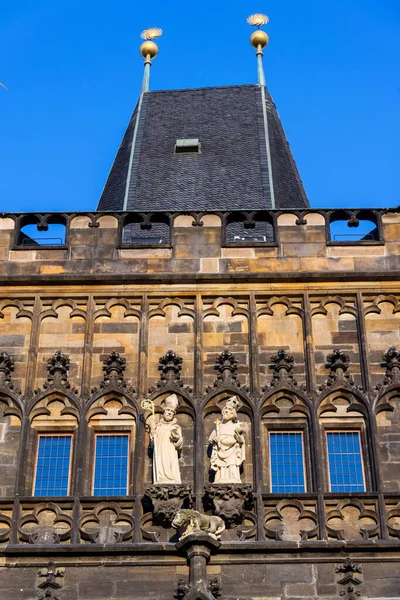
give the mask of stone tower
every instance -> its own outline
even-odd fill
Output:
[[[149,92],[149,72],[161,30],[146,30],[141,50],[145,63],[143,89],[95,212],[0,214],[0,446],[0,593],[2,599],[115,600],[311,600],[400,598],[400,357],[399,210],[311,209],[276,110],[265,85],[261,58],[268,41],[263,14],[248,19],[257,28],[251,37],[258,61],[258,85]]]

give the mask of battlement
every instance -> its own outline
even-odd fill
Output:
[[[398,209],[367,210],[345,210],[268,211],[197,213],[138,212],[120,213],[53,213],[3,214],[0,219],[0,275],[3,282],[45,282],[50,274],[54,280],[116,281],[125,278],[132,282],[139,278],[180,281],[183,273],[189,280],[226,279],[265,280],[265,273],[272,280],[319,279],[330,279],[350,273],[353,277],[378,278],[393,277],[399,267],[400,213]]]

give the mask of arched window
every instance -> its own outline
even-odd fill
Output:
[[[66,244],[67,230],[66,218],[62,215],[56,215],[52,214],[42,218],[38,215],[26,215],[21,218],[17,232],[17,236],[16,245],[20,247],[35,247],[39,246],[54,247],[64,246]]]
[[[262,431],[263,475],[264,488],[266,492],[280,494],[312,492],[313,483],[309,433],[309,409],[301,398],[282,389],[281,391],[269,397],[264,403],[262,410]]]
[[[117,397],[114,393],[100,398],[91,406],[88,412],[89,440],[87,461],[88,473],[86,494],[97,496],[121,496],[129,494],[133,485],[132,477],[134,452],[136,437],[136,411],[123,396]]]
[[[251,246],[275,244],[275,232],[273,220],[269,213],[264,211],[250,213],[240,212],[235,212],[227,214],[224,219],[224,239],[225,245],[244,246]]]
[[[371,488],[371,481],[365,419],[365,408],[351,393],[338,390],[324,399],[319,408],[322,440],[321,440],[325,465],[325,485],[328,492],[363,492]]]
[[[168,215],[161,213],[144,214],[140,213],[131,213],[125,217],[123,221],[122,236],[121,242],[124,247],[139,247],[143,246],[158,247],[169,247],[171,243],[171,230],[170,219]]]
[[[380,240],[380,235],[377,218],[376,214],[371,211],[352,211],[335,211],[330,215],[329,222],[329,241],[336,243],[375,242]]]
[[[73,461],[75,454],[77,419],[77,411],[70,401],[60,393],[53,393],[37,402],[32,410],[30,415],[31,419],[30,454],[34,456],[34,461],[29,461],[27,475],[27,484],[31,491],[32,495],[43,497],[65,496],[72,495],[72,483]]]

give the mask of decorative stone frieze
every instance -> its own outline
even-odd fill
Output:
[[[318,522],[318,516],[315,510],[315,504],[308,504],[307,506],[299,500],[290,498],[279,501],[277,505],[266,510],[264,522],[264,526],[267,537],[280,541],[304,541],[315,538],[318,534],[319,529]]]
[[[52,502],[44,502],[35,506],[33,512],[23,515],[18,522],[18,528],[20,540],[29,544],[42,545],[51,545],[60,543],[70,539],[73,522],[72,517],[67,514],[56,504]]]
[[[79,524],[80,533],[83,539],[98,544],[110,544],[119,543],[130,540],[132,536],[134,525],[134,519],[132,515],[122,510],[120,506],[114,502],[104,502],[97,505],[91,513],[88,513],[81,517]]]
[[[340,540],[347,540],[368,539],[373,538],[379,533],[379,516],[375,509],[376,505],[374,501],[370,501],[366,500],[366,503],[357,498],[347,498],[338,502],[336,506],[332,510],[328,510],[326,514],[326,525],[328,533],[332,538]]]

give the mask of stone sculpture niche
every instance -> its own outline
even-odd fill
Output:
[[[208,442],[211,447],[210,466],[211,470],[215,472],[215,477],[214,482],[223,484],[242,483],[241,479],[240,470],[242,465],[245,460],[245,439],[243,429],[237,417],[237,411],[240,406],[240,402],[237,396],[231,396],[227,401],[222,409],[222,421],[219,420],[215,421],[215,427],[210,436]]]
[[[179,401],[176,394],[172,394],[165,399],[163,414],[158,422],[155,421],[154,408],[154,404],[151,400],[146,400],[142,403],[143,409],[151,409],[153,413],[149,420],[150,430],[150,449],[152,450],[153,462],[153,484],[181,484],[181,477],[180,473],[179,460],[183,444],[182,430],[175,416]]]

